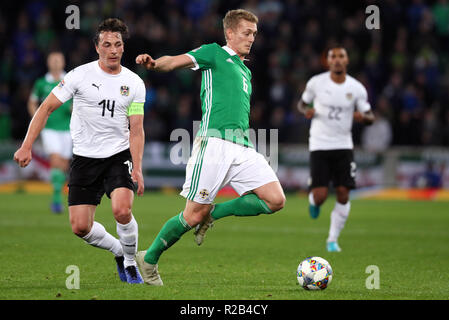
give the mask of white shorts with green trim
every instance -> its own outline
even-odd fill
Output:
[[[72,140],[71,136],[70,131],[61,131],[50,129],[44,129],[41,131],[41,135],[43,146],[45,151],[48,155],[52,154],[56,154],[60,155],[63,159],[70,159],[72,156]]]
[[[186,178],[181,195],[187,199],[202,204],[209,204],[213,202],[219,190],[228,184],[240,195],[274,181],[279,181],[275,173],[263,156],[254,149],[230,142],[219,138],[209,137],[197,137],[194,142],[192,153],[186,168]]]

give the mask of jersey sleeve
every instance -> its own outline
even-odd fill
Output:
[[[80,75],[76,71],[76,69],[73,69],[73,70],[66,74],[63,80],[62,79],[56,87],[51,91],[62,103],[64,103],[72,98],[76,91],[77,86],[79,78]]]
[[[315,98],[315,90],[314,86],[315,82],[315,78],[312,78],[307,82],[305,91],[303,92],[301,100],[302,99],[306,104],[310,104],[312,103],[314,98]]]
[[[368,100],[367,90],[361,84],[359,92],[360,91],[357,97],[356,104],[357,110],[363,113],[368,111],[372,109]]]
[[[133,100],[129,106],[128,107],[128,111],[127,115],[129,116],[136,115],[143,115],[144,113],[144,105],[146,97],[146,90],[144,82],[140,80],[137,86],[135,95],[134,96]]]
[[[217,45],[213,44],[206,44],[208,45],[203,45],[193,50],[192,50],[185,54],[190,57],[195,65],[192,69],[193,70],[206,69],[213,68],[215,64],[216,53]]]

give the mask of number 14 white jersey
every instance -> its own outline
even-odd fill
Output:
[[[98,60],[80,66],[67,73],[63,80],[51,91],[63,103],[73,97],[73,107],[70,128],[73,144],[73,154],[91,158],[107,158],[129,148],[129,131],[128,108],[132,103],[144,103],[146,94],[145,86],[142,80],[137,74],[122,66],[120,73],[115,75],[104,72],[100,67]]]
[[[331,80],[330,71],[316,75],[307,82],[306,88],[302,96],[302,100],[307,104],[313,103],[315,113],[311,124],[309,140],[309,151],[324,150],[353,149],[352,132],[353,114],[356,108],[363,113],[370,110],[371,107],[367,99],[367,92],[365,88],[359,81],[348,75],[343,83],[339,84]]]

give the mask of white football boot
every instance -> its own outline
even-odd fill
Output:
[[[136,261],[142,277],[145,283],[149,285],[160,286],[164,285],[163,284],[162,280],[158,272],[158,265],[156,264],[150,264],[144,261],[144,256],[145,258],[146,251],[139,251],[136,255]]]

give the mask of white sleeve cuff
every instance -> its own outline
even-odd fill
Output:
[[[190,69],[194,71],[199,70],[199,66],[195,58],[191,55],[187,53],[184,55],[186,55],[191,58],[192,62],[194,63],[194,67],[193,67]]]
[[[369,102],[365,101],[359,101],[357,105],[357,107],[358,111],[359,111],[363,113],[367,112],[367,111],[371,110],[371,107]]]
[[[312,94],[307,91],[305,91],[302,95],[301,99],[307,104],[311,104],[313,102],[313,98],[314,98]]]

